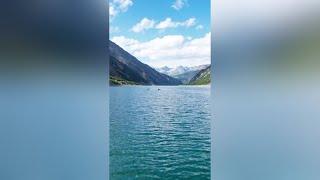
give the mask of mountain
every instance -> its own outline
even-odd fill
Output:
[[[169,75],[169,73],[172,68],[169,68],[168,66],[164,66],[160,68],[156,68],[154,69],[161,73]]]
[[[182,84],[180,80],[176,79],[165,74],[160,73],[154,69],[147,65],[141,62],[135,57],[129,53],[113,42],[109,41],[110,65],[110,84],[113,85],[131,84],[148,85],[178,85]]]
[[[205,85],[210,84],[211,79],[210,75],[211,77],[211,66],[208,66],[208,67],[200,71],[190,80],[189,84],[192,85]]]
[[[183,84],[188,84],[190,81],[200,70],[196,70],[194,71],[189,71],[182,74],[179,74],[172,77],[179,79]]]
[[[170,76],[175,76],[183,74],[189,72],[194,71],[198,71],[205,68],[209,66],[210,65],[201,65],[197,66],[193,66],[191,67],[185,66],[178,66],[174,68],[171,68],[166,66],[158,68],[156,68],[156,70],[162,73],[166,74]]]
[[[156,68],[156,70],[160,72],[168,75],[180,80],[183,84],[188,84],[191,79],[201,70],[206,68],[210,65],[201,65],[197,66],[190,66],[192,67],[184,66],[180,66],[173,68],[172,68],[165,66],[160,68]]]

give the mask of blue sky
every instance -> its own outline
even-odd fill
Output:
[[[141,61],[154,67],[159,67],[166,66],[173,67],[181,65],[188,66],[192,66],[210,63],[210,32],[210,0],[110,0],[110,39],[135,56]]]

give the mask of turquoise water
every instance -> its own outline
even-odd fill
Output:
[[[209,105],[210,93],[210,87],[208,86],[146,86],[124,86],[120,87],[111,87],[110,94],[110,175],[111,179],[210,179],[210,109]]]

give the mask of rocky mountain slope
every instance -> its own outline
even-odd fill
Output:
[[[135,57],[129,53],[113,42],[109,41],[110,65],[110,84],[113,85],[131,84],[148,85],[179,85],[183,83],[179,80],[157,71],[149,66],[141,62]]]
[[[211,66],[208,66],[208,67],[200,71],[190,80],[189,84],[192,85],[205,85],[210,84],[211,80]]]

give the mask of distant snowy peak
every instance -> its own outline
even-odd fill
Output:
[[[174,68],[171,68],[167,66],[164,66],[160,68],[154,68],[159,72],[170,76],[174,76],[182,74],[193,71],[198,71],[204,69],[210,65],[200,65],[198,66],[190,66],[192,67],[184,66],[178,66]]]
[[[155,68],[158,72],[165,73],[165,74],[171,70],[172,68],[167,67],[169,66],[165,66],[160,68]]]

